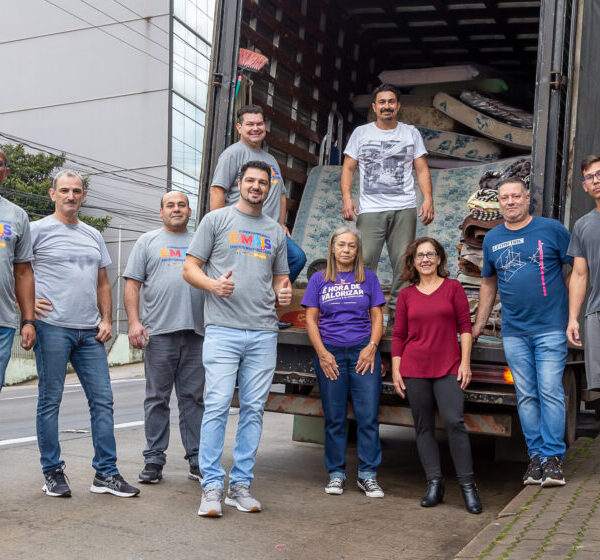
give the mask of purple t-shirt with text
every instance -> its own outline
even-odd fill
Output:
[[[302,301],[302,306],[318,308],[320,312],[319,329],[323,343],[338,346],[352,346],[360,343],[371,334],[371,321],[369,312],[371,308],[385,304],[385,298],[378,279],[372,271],[365,269],[365,281],[359,284],[355,282],[354,272],[338,272],[338,278],[336,282],[324,282],[324,271],[319,271],[311,277]]]

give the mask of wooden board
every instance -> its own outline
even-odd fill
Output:
[[[485,136],[503,144],[515,148],[530,151],[532,144],[532,130],[525,129],[507,124],[486,115],[476,110],[457,99],[444,93],[438,93],[434,98],[433,104],[439,111]]]

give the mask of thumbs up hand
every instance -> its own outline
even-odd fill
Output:
[[[235,282],[231,278],[233,272],[229,269],[227,273],[222,275],[214,281],[213,293],[220,297],[229,297],[233,293],[235,286]]]
[[[284,280],[282,285],[278,292],[277,297],[278,301],[281,306],[286,306],[290,304],[292,299],[292,287],[289,278],[286,277]]]

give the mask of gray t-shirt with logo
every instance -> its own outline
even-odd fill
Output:
[[[34,259],[33,264],[35,283],[36,298],[49,300],[53,308],[42,321],[60,327],[78,329],[92,329],[97,327],[100,322],[100,315],[97,302],[98,269],[107,267],[111,262],[105,243],[100,233],[92,227],[80,221],[75,225],[65,224],[50,215],[40,220],[31,223],[31,230]]]
[[[583,216],[575,222],[568,249],[568,255],[575,257],[582,257],[586,259],[589,272],[588,276],[590,289],[585,316],[600,311],[600,212],[594,209]]]
[[[189,244],[193,237],[193,233],[187,232],[179,234],[168,232],[162,228],[144,234],[138,239],[131,253],[123,276],[143,283],[142,296],[142,323],[149,335],[165,334],[185,330],[192,330],[201,335],[203,334],[203,318],[204,292],[191,286],[183,279],[182,272]]]
[[[252,216],[244,213],[231,205],[209,213],[203,218],[188,249],[189,254],[205,262],[205,272],[211,278],[215,279],[231,270],[235,286],[233,294],[227,298],[220,297],[211,292],[206,292],[205,315],[205,324],[248,330],[278,331],[278,320],[275,308],[276,298],[273,287],[273,275],[284,275],[289,274],[285,234],[280,225],[266,215]]]
[[[0,327],[17,328],[17,317],[15,303],[14,263],[31,262],[33,258],[29,221],[25,211],[16,205],[0,196]]]
[[[275,158],[264,150],[255,150],[240,141],[228,147],[220,154],[210,186],[220,186],[226,191],[226,205],[233,205],[239,200],[240,196],[238,184],[239,172],[242,165],[249,161],[261,161],[267,163],[271,169],[271,187],[262,209],[263,214],[270,217],[277,222],[280,222],[281,214],[281,197],[286,191],[279,166]]]

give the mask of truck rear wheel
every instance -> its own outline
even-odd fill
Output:
[[[566,411],[564,440],[567,446],[568,447],[574,443],[576,438],[576,432],[577,414],[579,405],[575,372],[571,369],[567,369],[564,373],[563,378],[563,385],[565,392],[565,405]]]

